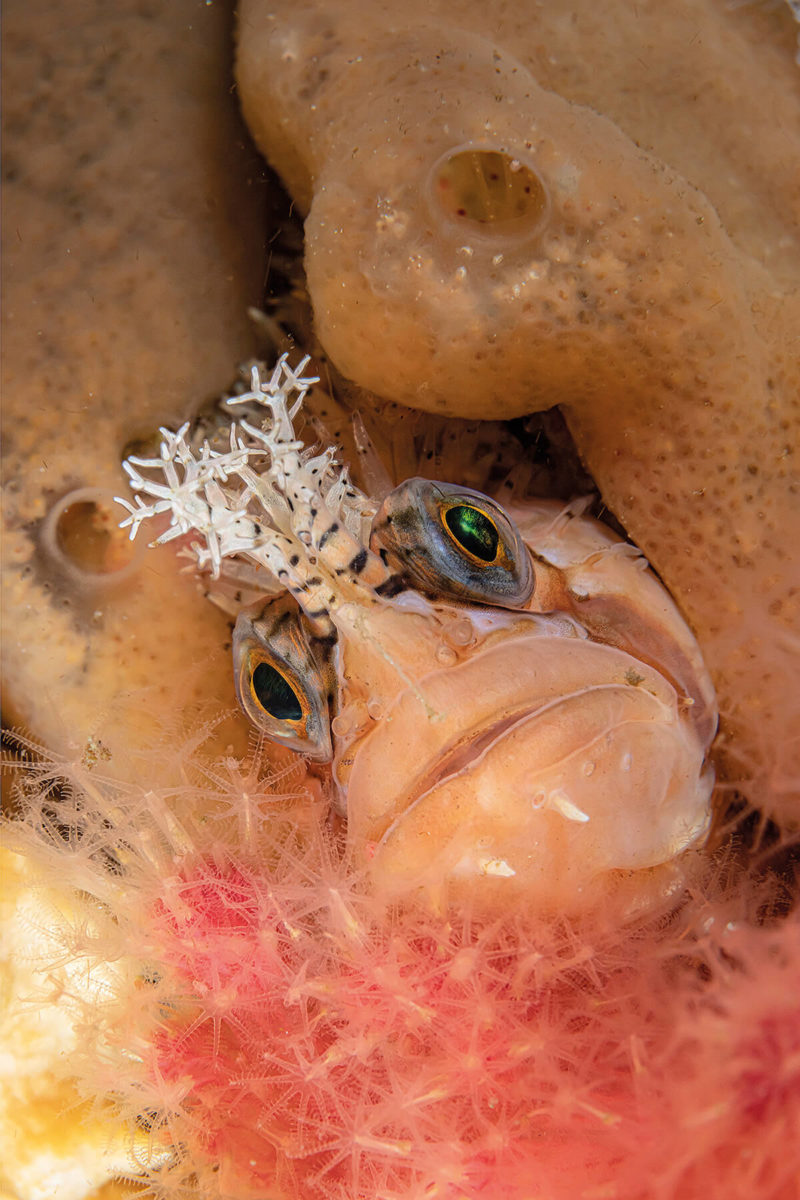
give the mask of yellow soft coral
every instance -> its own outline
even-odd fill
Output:
[[[0,911],[3,927],[3,952],[0,961],[0,1034],[4,1051],[0,1057],[0,1193],[28,1200],[82,1200],[119,1173],[133,1168],[128,1137],[121,1126],[84,1099],[71,1075],[70,1054],[75,1051],[77,1016],[85,1004],[100,1004],[111,979],[107,964],[72,957],[59,937],[73,921],[90,917],[89,911],[77,913],[75,895],[43,882],[41,874],[27,858],[0,848]],[[102,1192],[110,1199],[116,1192]]]

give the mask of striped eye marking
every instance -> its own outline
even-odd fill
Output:
[[[434,598],[443,597],[512,609],[526,608],[535,588],[534,570],[530,554],[510,515],[493,499],[469,488],[418,478],[407,480],[387,496],[373,521],[370,545],[392,569],[397,570],[408,586]]]
[[[289,594],[283,594],[243,610],[238,616],[233,636],[234,681],[238,700],[247,717],[267,737],[316,761],[325,762],[332,758],[330,706],[335,684],[331,645],[316,636],[310,623]]]

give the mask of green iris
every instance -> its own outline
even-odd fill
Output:
[[[276,720],[300,720],[302,716],[302,708],[293,690],[285,678],[272,666],[262,661],[255,669],[252,679],[252,687],[254,695],[265,711]]]
[[[458,544],[470,554],[484,562],[492,562],[496,558],[499,541],[498,534],[493,522],[478,509],[463,504],[450,508],[445,515],[445,523]]]

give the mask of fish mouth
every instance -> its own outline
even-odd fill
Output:
[[[440,760],[430,764],[428,772],[422,775],[409,790],[407,809],[435,788],[462,774],[481,760],[485,755],[515,729],[530,718],[559,706],[582,693],[571,693],[547,704],[529,706],[472,731],[463,740],[444,752]]]
[[[347,821],[375,838],[388,828],[394,818],[432,788],[469,767],[499,741],[508,737],[520,722],[604,687],[632,688],[630,670],[633,659],[622,650],[587,640],[529,631],[487,644],[462,663],[433,671],[397,696],[381,721],[355,751],[347,791]],[[675,705],[676,693],[669,683],[654,670],[637,662],[637,691],[647,691],[667,708]]]
[[[458,666],[432,673],[398,697],[381,724],[356,751],[347,794],[348,839],[379,881],[460,875],[474,879],[483,873],[528,879],[527,888],[555,895],[555,878],[579,891],[593,872],[636,869],[666,862],[706,833],[710,779],[702,774],[703,749],[689,722],[681,720],[676,690],[661,674],[639,662],[632,676],[630,656],[620,649],[579,639],[527,635],[489,645]]]

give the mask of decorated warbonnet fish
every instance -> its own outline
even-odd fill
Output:
[[[187,430],[163,431],[160,457],[126,462],[137,503],[125,502],[132,537],[143,521],[168,512],[172,523],[158,541],[198,532],[193,548],[199,566],[213,575],[246,571],[265,597],[239,613],[233,635],[235,686],[243,711],[264,735],[332,768],[333,801],[345,817],[353,857],[387,899],[420,892],[438,901],[469,893],[472,903],[524,903],[534,908],[575,911],[620,888],[663,886],[671,863],[688,848],[701,844],[709,828],[713,774],[704,761],[718,722],[713,689],[695,641],[670,598],[637,550],[573,507],[543,500],[509,510],[470,488],[418,478],[407,480],[378,503],[356,489],[329,449],[315,454],[296,438],[293,422],[314,379],[302,377],[307,358],[293,371],[283,357],[268,380],[253,367],[250,391],[226,403],[264,406],[264,421],[235,421],[225,450],[189,448]]]

